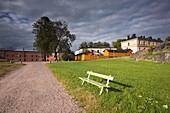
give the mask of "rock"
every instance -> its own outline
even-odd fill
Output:
[[[133,54],[130,58],[131,58],[137,61],[138,60],[142,59],[147,60],[152,60],[156,62],[167,63],[169,63],[170,65],[170,51],[168,51],[170,48],[170,42],[164,42],[164,43],[154,48],[153,53],[154,54],[160,53],[158,55],[154,56],[155,55],[151,56],[153,55],[149,56],[145,56],[145,54],[150,53],[146,50],[141,50]],[[165,50],[168,49],[167,51]]]

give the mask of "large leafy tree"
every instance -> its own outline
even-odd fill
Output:
[[[40,19],[33,24],[33,34],[35,34],[35,40],[34,45],[38,50],[38,51],[42,52],[44,61],[46,58],[46,54],[54,53],[59,52],[70,52],[70,48],[72,45],[72,44],[76,38],[76,37],[73,33],[72,35],[68,29],[68,25],[63,21],[52,21],[47,17],[41,17]]]
[[[86,48],[88,47],[88,43],[87,42],[83,42],[79,45],[79,49]]]

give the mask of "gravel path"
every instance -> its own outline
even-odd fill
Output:
[[[22,67],[19,69],[8,74],[3,78],[0,81],[0,113],[69,113],[86,112],[77,106],[73,100],[70,95],[68,95],[63,86],[56,79],[45,65],[45,63],[38,62],[36,63],[27,63],[27,65]]]

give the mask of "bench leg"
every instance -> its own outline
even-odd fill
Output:
[[[84,81],[82,81],[82,86],[84,83]]]
[[[99,94],[100,95],[101,95],[103,90],[103,88],[102,86]]]

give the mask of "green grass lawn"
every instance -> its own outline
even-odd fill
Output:
[[[164,64],[156,63],[149,61],[134,61],[130,59],[126,58],[127,59],[123,58],[119,59],[100,60],[90,61],[81,61],[63,62],[59,62],[51,64],[48,64],[48,66],[56,76],[58,80],[62,82],[71,95],[73,95],[76,101],[78,101],[80,106],[85,107],[87,112],[95,112],[99,113],[103,112],[108,113],[110,112],[115,113],[158,113],[170,113],[170,64]],[[96,86],[85,83],[82,87],[81,83],[82,81],[77,77],[87,77],[86,71],[92,71],[108,75],[112,75],[115,78],[113,82],[109,82],[111,87],[108,94],[104,91],[102,95],[99,94],[100,89]],[[102,79],[98,81],[104,82]]]
[[[152,56],[152,57],[156,56],[160,56],[160,53],[147,53],[143,55],[146,56]]]
[[[24,64],[16,64],[8,62],[0,62],[0,77],[2,77],[7,73],[23,65]]]

